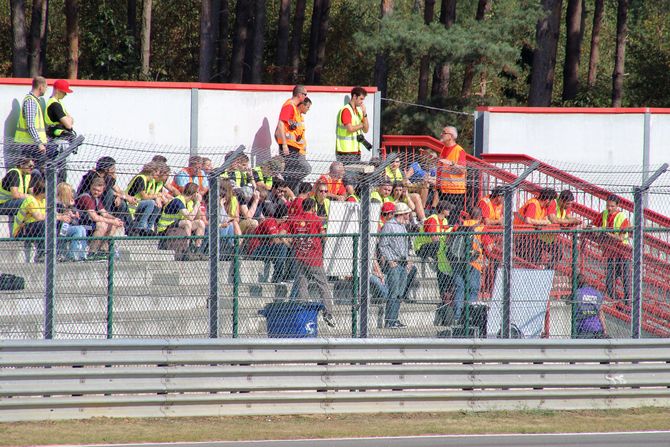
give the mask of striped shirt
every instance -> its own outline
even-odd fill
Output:
[[[28,131],[37,145],[42,144],[40,137],[37,130],[35,126],[35,119],[37,114],[37,110],[39,98],[35,97],[32,92],[28,93],[36,99],[34,101],[27,99],[23,102],[22,112],[26,121],[26,124]]]

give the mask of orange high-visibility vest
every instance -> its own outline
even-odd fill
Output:
[[[447,172],[440,161],[447,160],[457,164],[461,154],[464,150],[461,146],[457,144],[449,150],[448,154],[439,161],[437,166],[436,181],[437,185],[441,192],[451,194],[465,194],[466,188],[466,173],[458,174],[451,174]]]
[[[497,219],[495,220],[501,219],[502,215],[502,204],[496,205],[493,204],[490,198],[486,197],[481,199],[480,203],[480,207],[483,213],[482,202],[486,206],[489,212],[488,214],[488,218],[493,219]]]
[[[534,219],[539,220],[546,218],[546,208],[542,207],[537,198],[532,198],[525,203],[515,214],[514,224],[522,225],[526,223],[520,218],[525,216],[525,211],[527,207],[531,204],[535,204],[535,215],[530,217]]]
[[[294,114],[294,120],[289,120],[288,123],[284,123],[284,129],[285,131],[283,135],[278,135],[279,128],[275,134],[275,138],[278,144],[280,145],[284,143],[293,148],[298,150],[300,154],[304,155],[306,151],[306,144],[304,122],[304,118],[290,98],[283,104],[282,109],[287,105],[291,104]],[[289,128],[295,126],[294,130]]]

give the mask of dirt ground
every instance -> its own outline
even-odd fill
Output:
[[[372,436],[393,436],[431,434],[534,433],[670,430],[670,408],[643,408],[633,410],[492,412],[472,413],[461,412],[439,413],[324,415],[196,418],[112,419],[107,418],[67,421],[0,423],[0,445],[5,446],[158,442],[248,440]]]

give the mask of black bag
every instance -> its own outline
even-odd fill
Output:
[[[10,274],[0,274],[0,290],[4,291],[21,290],[25,289],[25,281],[23,277],[18,276]]]
[[[448,245],[446,252],[446,256],[449,261],[455,263],[465,263],[477,259],[477,253],[473,248],[473,226],[462,226],[456,231],[450,237],[447,241]]]

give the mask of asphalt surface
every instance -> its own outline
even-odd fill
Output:
[[[635,447],[639,446],[650,447],[670,447],[670,432],[656,432],[594,433],[564,434],[535,434],[519,435],[515,434],[503,435],[460,435],[369,438],[325,439],[212,442],[180,443],[138,444],[123,444],[124,447],[277,447],[427,447],[533,447]],[[77,446],[80,447],[100,447],[101,445],[92,446]]]

